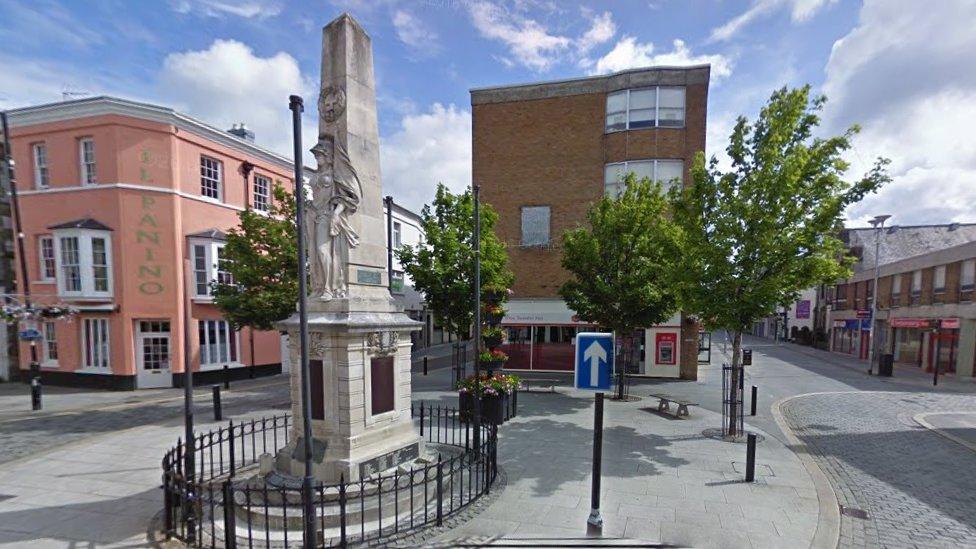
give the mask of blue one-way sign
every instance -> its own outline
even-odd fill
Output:
[[[575,388],[600,392],[609,392],[611,385],[611,376],[613,368],[614,354],[614,344],[613,333],[587,333],[578,333],[576,337],[575,362]]]

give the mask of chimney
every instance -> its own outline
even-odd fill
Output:
[[[234,124],[232,128],[226,131],[248,142],[253,143],[255,139],[255,135],[253,131],[249,130],[243,122],[239,124]]]

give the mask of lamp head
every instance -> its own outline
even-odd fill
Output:
[[[868,222],[874,227],[883,226],[884,222],[888,219],[892,217],[891,215],[887,214],[878,215]]]

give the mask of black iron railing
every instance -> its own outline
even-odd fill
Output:
[[[497,474],[497,426],[482,425],[480,438],[473,436],[473,428],[454,408],[434,407],[422,403],[411,408],[411,415],[433,458],[413,467],[395,468],[392,473],[371,475],[351,482],[319,483],[313,487],[314,517],[303,514],[301,483],[289,477],[260,475],[259,461],[264,453],[273,457],[288,444],[292,422],[288,414],[234,423],[197,436],[189,445],[180,440],[163,458],[164,535],[200,547],[304,547],[305,522],[312,521],[317,536],[312,545],[319,547],[343,547],[366,543],[376,543],[432,525],[441,525],[445,519],[489,492]],[[185,451],[193,451],[193,475],[189,479],[185,472]],[[473,447],[474,440],[481,440],[478,449]]]

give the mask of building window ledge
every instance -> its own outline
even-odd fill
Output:
[[[215,371],[222,370],[225,364],[230,368],[238,368],[246,366],[240,362],[227,362],[225,363],[201,364],[198,371]]]
[[[76,370],[75,369],[74,373],[82,374],[103,375],[114,375],[114,372],[107,368],[80,368]]]

